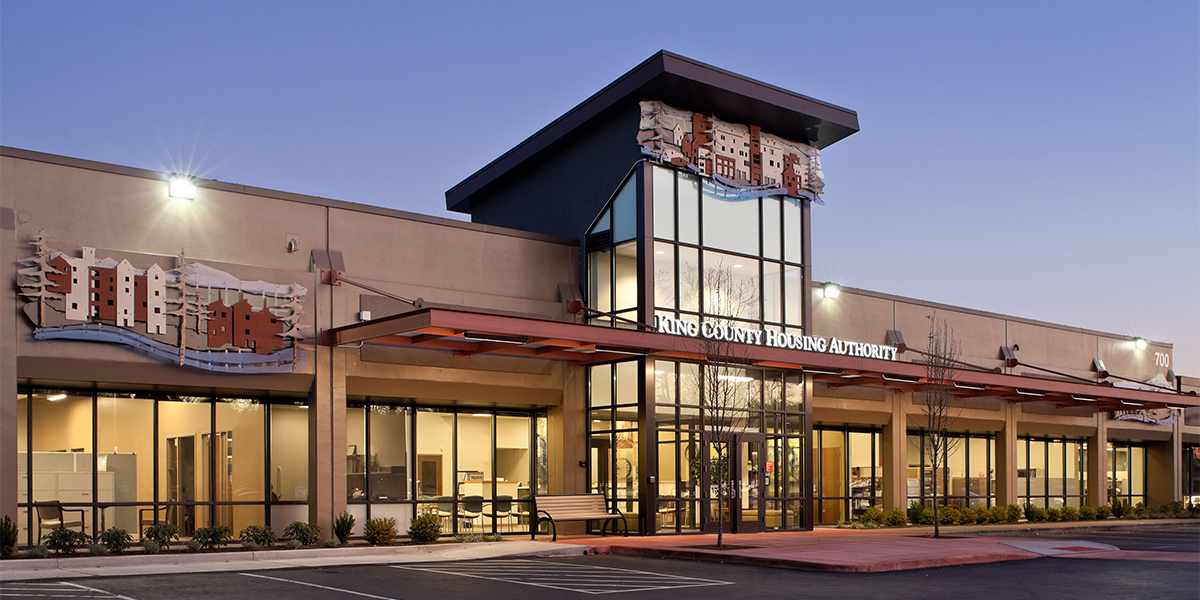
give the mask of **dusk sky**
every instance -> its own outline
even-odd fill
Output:
[[[0,5],[0,145],[89,159],[460,219],[445,209],[445,191],[662,48],[859,112],[861,131],[822,152],[826,204],[813,208],[814,278],[876,291],[1174,343],[1174,372],[1200,377],[1200,4],[1196,0],[1129,2],[544,2],[84,2],[4,0]]]

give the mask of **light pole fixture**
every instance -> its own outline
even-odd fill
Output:
[[[169,196],[174,198],[194,200],[196,192],[196,186],[193,178],[184,174],[173,173],[169,179],[168,186]]]
[[[1134,339],[1134,344],[1135,348],[1139,350],[1144,350],[1147,346],[1148,343],[1146,339],[1139,337]]]
[[[830,282],[826,282],[823,287],[823,294],[825,298],[830,299],[835,299],[839,296],[840,292],[840,287],[836,283]]]

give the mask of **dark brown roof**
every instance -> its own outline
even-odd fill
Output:
[[[570,143],[571,139],[620,110],[643,100],[659,100],[677,108],[714,116],[729,122],[753,124],[774,135],[824,148],[858,131],[858,120],[856,112],[665,51],[659,52],[446,192],[447,208],[452,211],[469,212],[471,197],[506,175],[554,147]],[[629,132],[633,144],[635,132]]]

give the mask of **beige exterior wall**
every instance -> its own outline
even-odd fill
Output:
[[[1144,350],[1135,349],[1132,337],[1093,331],[843,287],[837,299],[826,299],[820,288],[813,288],[813,335],[887,345],[887,330],[899,330],[910,348],[924,349],[932,314],[948,322],[962,348],[961,360],[986,369],[1001,368],[1004,373],[1035,377],[1062,377],[1026,365],[1033,365],[1068,375],[1097,381],[1092,359],[1100,359],[1110,373],[1142,381],[1169,374],[1166,367],[1155,366],[1155,352],[1171,355],[1171,344],[1151,341]],[[964,401],[952,430],[994,435],[997,503],[1017,502],[1016,443],[1020,436],[1068,437],[1087,441],[1090,449],[1112,441],[1142,443],[1147,447],[1148,502],[1161,503],[1181,499],[1181,442],[1200,442],[1200,418],[1163,425],[1113,420],[1110,413],[1083,408],[1059,408],[1044,402],[1011,403],[1006,400],[984,398]],[[912,395],[884,389],[835,388],[819,383],[814,386],[813,417],[815,426],[862,426],[880,429],[884,466],[885,507],[903,507],[906,503],[903,486],[904,431],[920,429],[921,409],[913,403]],[[1105,502],[1106,490],[1090,482],[1105,481],[1109,466],[1103,452],[1089,452],[1089,504]],[[1024,364],[1008,369],[1002,360],[1000,346],[1020,346],[1015,355]],[[915,353],[901,354],[898,360],[920,362],[921,356]]]

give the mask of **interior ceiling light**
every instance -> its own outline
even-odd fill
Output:
[[[192,200],[195,198],[196,190],[195,180],[189,176],[181,174],[172,174],[169,180],[169,193],[170,197],[175,198]]]
[[[743,376],[729,375],[719,375],[716,377],[720,380],[732,381],[737,382],[749,382],[754,381],[754,378],[750,377]]]
[[[1147,347],[1148,343],[1146,339],[1139,337],[1134,339],[1134,345],[1136,349],[1141,350],[1145,349]]]
[[[826,282],[823,287],[823,294],[825,298],[830,299],[836,299],[840,294],[840,287],[836,284],[832,282]]]
[[[47,400],[52,401],[56,401],[64,399],[67,397],[67,394],[57,394],[48,397]]]

